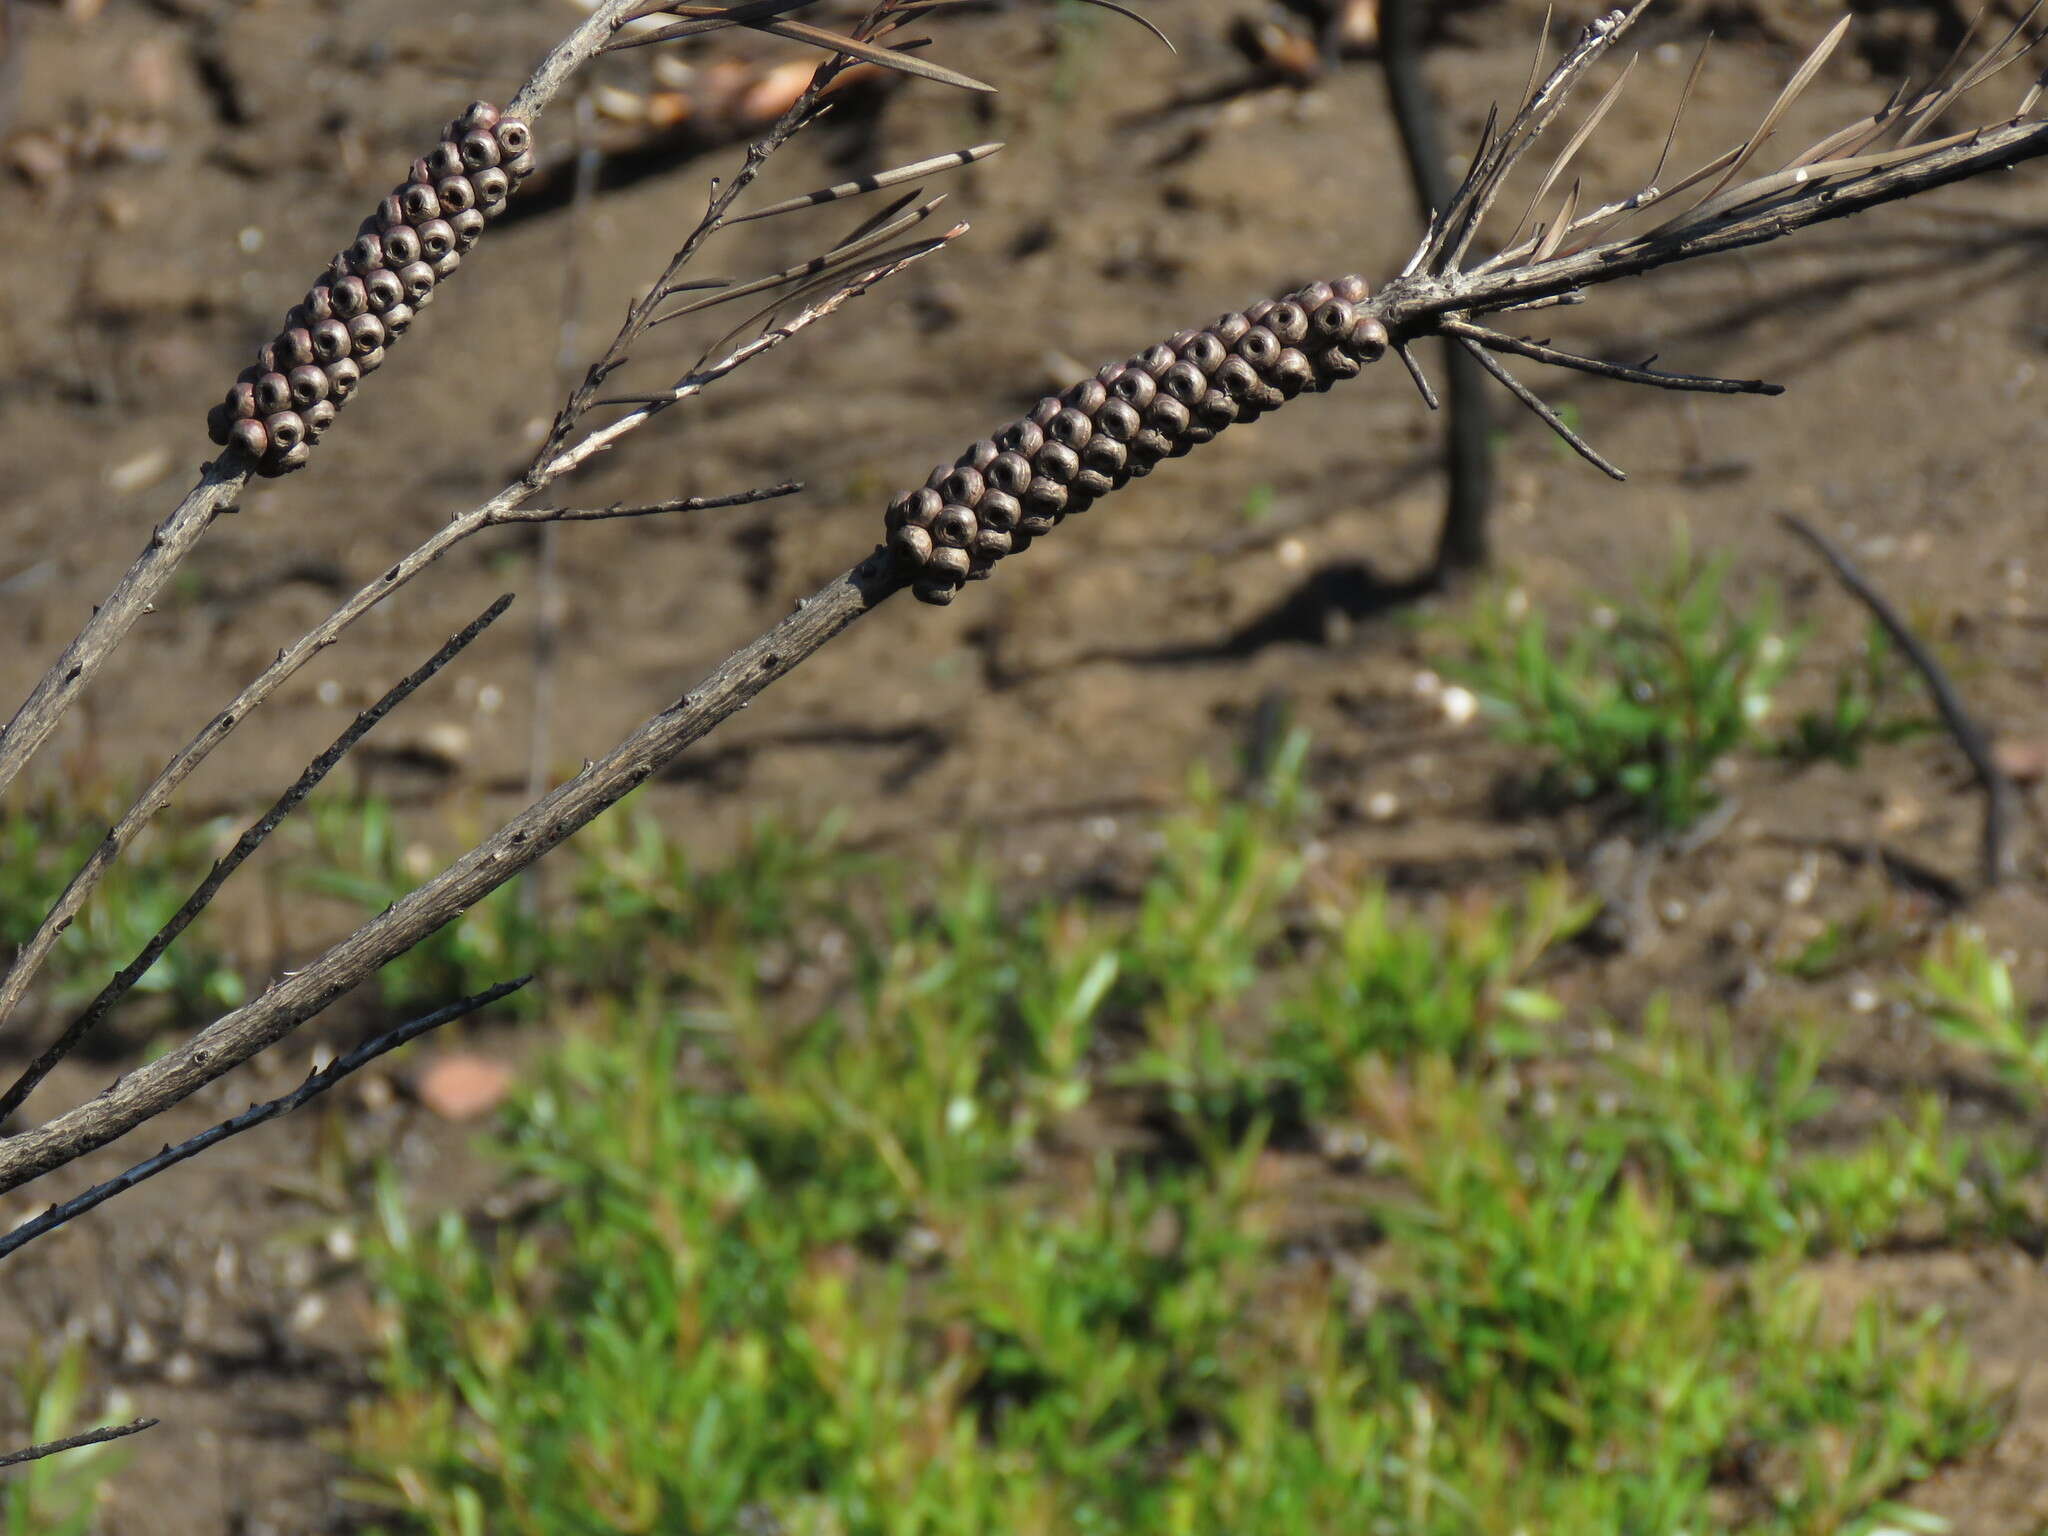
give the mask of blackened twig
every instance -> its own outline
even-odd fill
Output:
[[[159,1153],[0,1236],[0,1261],[30,1242],[92,1210],[109,1199],[235,1135],[290,1112],[329,1089],[371,1061],[447,1023],[477,1011],[525,987],[533,978],[529,975],[503,982],[401,1025],[361,1045],[312,1074],[291,1093],[256,1105],[177,1145],[164,1147]]]
[[[1541,362],[1612,379],[1681,391],[1774,396],[1784,394],[1784,386],[1758,380],[1746,380],[1659,372],[1646,366],[1633,367],[1576,354],[1447,317],[1438,323],[1443,332],[1473,341],[1492,350],[1509,352]]]
[[[1864,605],[1923,678],[1953,739],[1973,768],[1985,793],[1979,872],[1985,888],[1996,887],[2009,871],[2007,840],[2013,794],[2011,782],[1997,764],[1990,737],[1968,711],[1947,672],[1888,599],[1829,538],[1794,513],[1780,512],[1777,519],[1818,553],[1846,589]]]
[[[1601,455],[1551,408],[1503,367],[1477,342],[1462,336],[1456,340],[1478,363],[1565,442],[1589,462],[1617,481],[1626,481],[1627,473]]]
[[[1488,550],[1487,520],[1494,497],[1490,407],[1479,372],[1455,345],[1445,342],[1446,390],[1449,406],[1444,429],[1443,459],[1447,481],[1447,502],[1435,557],[1437,576],[1483,566]],[[1446,211],[1455,191],[1446,172],[1438,106],[1421,67],[1421,25],[1426,7],[1417,0],[1382,0],[1380,52],[1390,100],[1421,219]],[[1399,354],[1430,410],[1439,403],[1419,367],[1404,345]]]
[[[111,1425],[0,1455],[0,1468],[19,1465],[69,1451],[106,1443],[138,1433],[157,1426],[161,1421],[154,1418],[142,1418],[123,1425]]]
[[[0,1098],[0,1124],[4,1124],[57,1064],[71,1054],[215,897],[227,880],[310,794],[366,734],[463,651],[511,606],[513,595],[503,595],[420,666],[360,714],[218,861],[177,911],[122,970],[117,973],[53,1043],[30,1064]]]

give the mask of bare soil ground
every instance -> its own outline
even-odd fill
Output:
[[[1395,270],[1417,232],[1373,62],[1351,61],[1306,90],[1257,84],[1229,37],[1254,0],[1183,0],[1166,14],[1178,58],[1122,24],[998,8],[947,24],[936,53],[1004,85],[989,103],[917,86],[796,143],[770,179],[778,195],[987,137],[1012,148],[951,182],[973,235],[601,463],[578,492],[585,503],[719,492],[794,475],[809,494],[754,509],[566,530],[553,756],[563,766],[602,748],[873,543],[885,497],[1080,368],[1314,275]],[[1603,879],[1615,833],[1588,816],[1503,812],[1498,788],[1517,760],[1415,694],[1422,645],[1403,617],[1462,597],[1402,598],[1427,562],[1442,499],[1432,424],[1394,364],[1142,481],[941,612],[898,600],[860,624],[647,792],[669,822],[712,855],[751,817],[851,810],[860,840],[912,854],[974,829],[1032,884],[1113,872],[1195,762],[1227,763],[1269,698],[1314,732],[1332,865],[1424,890],[1502,889],[1551,860]],[[203,413],[404,164],[467,99],[506,92],[574,14],[552,2],[463,11],[386,0],[16,5],[19,75],[0,134],[0,697],[20,698],[208,457]],[[2047,742],[2048,611],[2032,590],[2041,512],[2048,175],[2035,166],[1749,255],[1603,292],[1545,326],[1584,351],[1784,381],[1784,399],[1694,399],[1569,378],[1548,381],[1632,481],[1608,484],[1504,401],[1497,564],[1540,602],[1624,590],[1667,558],[1674,523],[1736,560],[1736,592],[1773,580],[1817,633],[1803,674],[1813,685],[1861,636],[1862,617],[1772,522],[1792,509],[1837,534],[1954,657],[1970,699],[2013,742]],[[166,1423],[134,1444],[101,1530],[153,1534],[351,1529],[330,1438],[363,1390],[366,1317],[334,1227],[360,1194],[344,1171],[383,1149],[434,1198],[458,1202],[489,1184],[468,1143],[379,1080],[328,1110],[254,1134],[23,1254],[7,1276],[0,1357],[67,1328],[94,1340],[96,1382]],[[689,225],[733,148],[675,144],[601,192],[580,235],[559,207],[498,230],[298,477],[256,485],[47,752],[45,774],[83,782],[156,764],[274,652],[435,524],[513,475],[555,401],[565,259],[580,251],[588,348]],[[1756,1020],[1848,1012],[1858,975],[1809,986],[1759,963],[1873,901],[1903,924],[1937,917],[1940,898],[1899,878],[1902,860],[1969,880],[1979,805],[1948,741],[1927,736],[1842,769],[1747,765],[1734,821],[1701,850],[1647,868],[1628,946],[1575,959],[1562,987],[1625,1016],[1658,988]],[[1989,1455],[1943,1473],[1918,1499],[1968,1533],[2025,1533],[2048,1521],[2048,1283],[2025,1253],[1939,1251],[1833,1264],[1839,1289],[1938,1300],[2017,1391],[2014,1427]],[[248,807],[276,792],[348,717],[503,589],[532,590],[531,543],[489,537],[464,546],[310,669],[190,786],[195,806]],[[1679,154],[1687,162],[1744,134],[1836,6],[1678,5],[1645,26],[1640,81],[1583,158],[1589,187],[1627,189],[1645,175],[1705,21],[1723,30]],[[533,673],[530,614],[513,617],[391,726],[367,773],[445,828],[511,809],[524,782]],[[1430,59],[1455,145],[1470,146],[1489,101],[1520,90],[1541,5],[1460,9]],[[1895,68],[1933,56],[1946,6],[1878,6],[1786,130],[1822,129],[1874,108]],[[1881,1007],[1857,1016],[1848,1110],[1873,1120],[1955,1068],[1937,1045]],[[2048,976],[2043,847],[2029,815],[2019,878],[1973,912],[2037,988]],[[746,225],[714,261],[739,276],[788,264],[854,216]],[[306,952],[321,923],[244,907],[237,942],[254,974]],[[188,1130],[302,1072],[310,1040],[269,1078],[188,1108]],[[37,1103],[91,1091],[98,1066],[63,1074]],[[491,1047],[537,1050],[545,1027]]]

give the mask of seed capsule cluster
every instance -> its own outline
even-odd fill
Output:
[[[1183,456],[1234,423],[1250,422],[1303,392],[1321,392],[1384,354],[1389,338],[1380,321],[1360,309],[1370,292],[1364,278],[1350,276],[1310,286],[1220,317],[1204,329],[1184,331],[1126,361],[1106,365],[1092,378],[1038,402],[1029,414],[933,470],[924,487],[896,496],[886,514],[888,545],[921,601],[941,605],[952,602],[966,581],[989,577],[995,563],[1167,458]]]
[[[286,316],[285,328],[259,352],[257,364],[243,371],[224,401],[209,412],[209,433],[216,444],[236,447],[257,464],[257,474],[275,477],[299,468],[365,376],[383,364],[387,346],[407,331],[417,311],[425,307],[534,166],[529,128],[480,101],[447,126],[441,144],[413,164],[410,175],[361,226],[356,241],[332,260],[322,278]]]

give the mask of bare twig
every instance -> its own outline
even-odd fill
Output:
[[[2010,780],[1999,766],[1990,736],[1969,712],[1945,669],[1892,603],[1831,540],[1804,519],[1790,512],[1779,512],[1778,521],[1818,553],[1840,582],[1874,617],[1925,681],[1952,738],[1972,767],[1985,794],[1980,854],[1980,875],[1985,888],[1995,887],[2011,872],[2007,844],[2014,793]]]
[[[316,758],[263,816],[253,823],[215,864],[196,889],[127,966],[123,967],[41,1055],[26,1067],[0,1098],[0,1126],[21,1107],[35,1087],[92,1031],[208,905],[228,879],[376,725],[449,664],[507,610],[514,599],[506,593],[448,641],[433,656],[358,715],[326,751]]]
[[[492,526],[526,523],[547,523],[620,519],[749,505],[798,493],[804,488],[803,482],[790,481],[722,496],[681,498],[656,503],[632,505],[616,504],[602,508],[515,507],[506,509],[489,519]]]
[[[1446,317],[1438,323],[1444,333],[1473,341],[1492,350],[1509,352],[1541,362],[1616,380],[1681,391],[1774,396],[1783,394],[1785,387],[1760,380],[1742,380],[1659,372],[1645,365],[1632,367],[1583,356]]]
[[[1458,337],[1459,342],[1480,365],[1565,442],[1589,462],[1617,481],[1626,481],[1626,473],[1599,454],[1551,408],[1491,357],[1483,347],[1468,338]]]
[[[0,1144],[0,1190],[13,1189],[133,1129],[279,1040],[387,963],[451,921],[633,790],[904,584],[904,573],[879,550],[721,664],[694,690],[646,722],[577,776],[531,805],[462,857],[316,959],[158,1059],[125,1075],[95,1098]],[[1793,192],[1769,208],[1689,220],[1645,237],[1620,239],[1513,269],[1454,271],[1419,263],[1357,307],[1356,322],[1377,321],[1396,341],[1432,333],[1443,319],[1553,301],[1591,286],[1719,252],[1740,249],[2048,152],[2048,124],[2015,121],[1987,128],[1968,142]],[[598,429],[561,455],[565,469],[605,449],[627,422]],[[1508,164],[1491,148],[1480,158],[1482,179],[1505,173]],[[730,354],[730,367],[770,340],[766,336]],[[864,274],[828,303],[840,302],[881,271]],[[1485,198],[1465,193],[1467,224]],[[1540,105],[1553,87],[1547,82],[1532,100]],[[1485,348],[1459,337],[1486,361]]]
[[[111,1442],[156,1427],[161,1421],[154,1418],[141,1418],[126,1424],[105,1426],[75,1435],[31,1446],[0,1456],[0,1468],[16,1466],[66,1452]]]
[[[376,1037],[316,1071],[288,1095],[253,1105],[247,1110],[157,1154],[0,1235],[0,1260],[131,1188],[237,1134],[290,1112],[332,1087],[373,1060],[445,1024],[478,1011],[527,986],[532,976],[521,976],[445,1006]]]

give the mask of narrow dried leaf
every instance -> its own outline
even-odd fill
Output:
[[[1709,32],[1696,55],[1685,82],[1657,163],[1647,184],[1654,189],[1660,181],[1690,98],[1703,72],[1705,62],[1714,39],[1713,34]]]
[[[1545,198],[1576,155],[1612,108],[1625,87],[1639,56],[1632,56],[1616,80],[1586,120],[1568,141],[1545,175],[1522,218],[1509,238],[1509,245],[1519,236],[1528,219]]]
[[[1570,229],[1576,214],[1581,192],[1580,182],[1575,179],[1557,218],[1548,233],[1543,236],[1531,259],[1532,263],[1540,263],[1551,256]]]
[[[1701,205],[1712,199],[1743,169],[1775,129],[1781,118],[1799,99],[1839,44],[1854,19],[1853,14],[1845,14],[1811,52],[1775,100],[1756,131],[1743,146],[1717,182],[1701,200]]]
[[[684,18],[668,26],[623,38],[617,38],[603,51],[614,52],[661,43],[773,17],[814,4],[818,0],[748,0],[742,4],[724,7],[695,4],[665,3],[644,7],[622,19],[620,24],[666,12]]]
[[[895,186],[920,177],[970,164],[993,155],[1005,146],[1000,142],[991,142],[941,154],[901,167],[833,185],[733,217],[728,222],[734,224],[771,217]]]
[[[945,200],[943,194],[860,237],[850,239],[814,258],[778,273],[737,285],[656,316],[649,324],[659,325],[711,307],[790,283],[818,276],[852,262],[928,217]]]
[[[879,46],[808,24],[780,19],[744,23],[755,29],[836,52],[903,73],[974,92],[994,94],[997,88],[975,78],[898,50]]]

